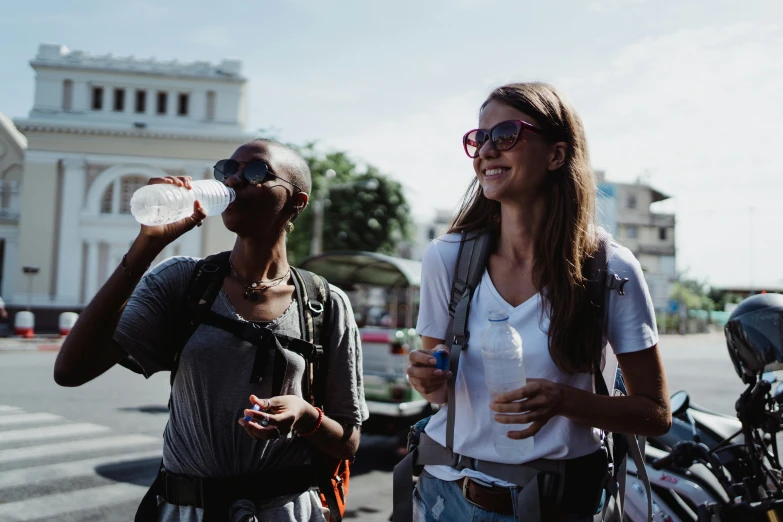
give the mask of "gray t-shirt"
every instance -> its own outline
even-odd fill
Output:
[[[307,441],[291,435],[274,441],[258,441],[250,437],[237,421],[251,404],[248,397],[252,394],[262,398],[290,394],[301,396],[306,364],[301,355],[285,350],[286,368],[282,391],[272,391],[272,367],[265,368],[262,383],[249,383],[258,348],[230,333],[207,325],[200,325],[183,349],[172,390],[170,418],[164,434],[163,461],[166,468],[175,473],[201,477],[232,476],[309,463],[310,449]],[[162,344],[169,339],[178,303],[182,302],[197,258],[175,257],[164,261],[144,276],[131,297],[119,322],[114,339],[142,368],[146,376],[172,368]],[[358,426],[369,417],[363,394],[361,344],[349,300],[341,290],[331,285],[330,344],[327,349],[328,367],[324,414],[345,425]],[[266,326],[276,333],[301,338],[298,304],[295,299],[282,316]],[[211,309],[221,315],[245,321],[237,314],[222,288]],[[279,518],[264,510],[264,519],[276,521],[303,520],[284,515],[289,512],[304,512],[284,505]],[[199,520],[181,514],[191,509],[177,508],[177,516],[165,516],[161,520]],[[313,494],[298,496],[297,502],[317,502]],[[313,517],[304,520],[321,520],[320,510],[314,510]]]

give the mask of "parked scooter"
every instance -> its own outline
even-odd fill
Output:
[[[729,354],[737,372],[747,387],[736,402],[736,418],[713,412],[692,403],[686,391],[676,392],[671,399],[673,418],[672,428],[666,435],[647,439],[646,466],[651,483],[656,520],[664,522],[743,522],[783,520],[783,469],[780,463],[777,441],[783,415],[783,382],[772,393],[772,385],[777,379],[772,371],[783,369],[783,295],[767,294],[748,298],[740,304],[731,316],[725,330]],[[636,476],[636,467],[629,461],[625,500],[625,519],[634,522],[646,521],[647,499],[643,486]]]

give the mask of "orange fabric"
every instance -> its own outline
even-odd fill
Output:
[[[341,518],[343,515],[344,517],[349,485],[350,475],[350,461],[344,460],[337,463],[337,467],[331,470],[331,483],[336,499]],[[328,503],[322,491],[319,495],[322,505],[328,508]]]

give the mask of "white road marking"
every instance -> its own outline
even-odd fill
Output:
[[[18,414],[12,414],[0,415],[0,427],[22,424],[30,424],[52,422],[63,422],[64,418],[58,415],[47,413],[20,413]]]
[[[49,444],[19,448],[0,450],[0,464],[38,458],[62,456],[93,451],[112,450],[118,449],[127,451],[129,446],[156,443],[162,446],[162,440],[144,435],[132,434],[66,442],[55,444]]]
[[[5,444],[21,442],[55,439],[60,439],[64,437],[72,437],[90,435],[111,431],[109,427],[87,423],[70,424],[13,430],[9,431],[0,431],[0,445]]]

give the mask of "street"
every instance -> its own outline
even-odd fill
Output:
[[[90,521],[127,521],[132,519],[139,501],[153,477],[160,458],[161,435],[167,419],[168,374],[154,375],[149,381],[118,366],[82,388],[60,388],[51,377],[56,353],[52,351],[0,351],[0,522],[25,520]],[[743,387],[729,360],[722,334],[683,336],[664,336],[661,343],[671,393],[686,388],[694,403],[733,415],[733,405]],[[396,460],[393,438],[365,435],[352,474],[346,518],[372,522],[387,521],[391,512],[391,471]]]

